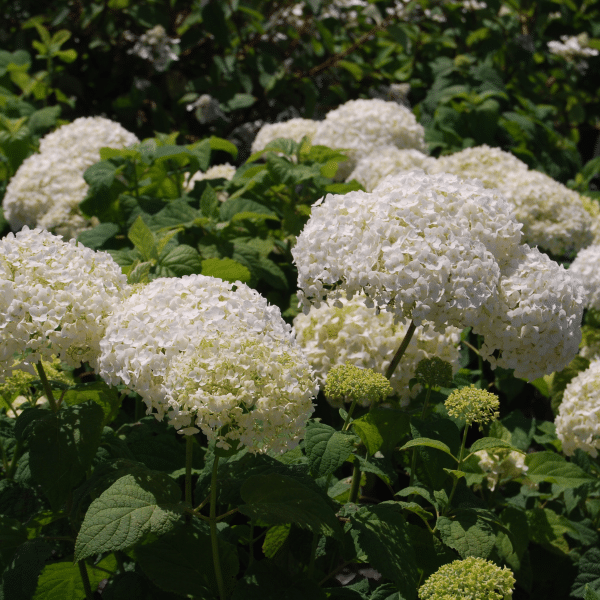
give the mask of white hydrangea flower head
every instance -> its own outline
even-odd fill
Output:
[[[417,121],[410,109],[395,102],[373,98],[352,100],[329,112],[319,125],[313,139],[313,144],[323,145],[336,149],[346,149],[349,160],[341,164],[337,177],[342,179],[346,178],[354,168],[358,159],[363,156],[372,153],[376,148],[392,145],[401,149],[414,149],[424,152],[428,151],[424,138],[424,128]]]
[[[296,337],[317,377],[320,386],[324,387],[329,371],[334,367],[352,363],[356,367],[373,369],[377,373],[384,374],[408,329],[408,323],[405,319],[395,323],[391,313],[366,307],[364,295],[355,295],[350,301],[343,295],[339,300],[342,307],[324,303],[318,308],[312,307],[307,314],[298,314],[294,320],[294,329]],[[420,384],[409,390],[409,380],[414,377],[416,367],[422,359],[437,356],[451,364],[453,375],[459,370],[459,355],[460,329],[448,326],[443,334],[436,332],[425,323],[422,327],[417,328],[398,366],[392,376],[390,383],[402,406],[408,405],[421,389]],[[332,405],[341,407],[343,403],[329,400]],[[368,402],[361,405],[367,406]]]
[[[166,397],[165,377],[172,361],[184,352],[190,357],[201,340],[206,338],[218,350],[217,341],[213,342],[213,337],[222,335],[225,341],[230,332],[243,340],[242,332],[270,337],[278,344],[293,343],[291,327],[283,321],[279,309],[271,305],[257,292],[239,282],[232,284],[216,278],[199,275],[192,275],[179,278],[160,278],[153,281],[123,302],[110,318],[101,347],[99,362],[99,374],[111,385],[123,383],[142,396],[150,412],[155,411],[157,418],[162,419],[169,409]],[[188,427],[180,416],[179,425]],[[234,341],[226,341],[232,349]],[[185,376],[185,367],[181,366],[180,370]],[[256,348],[247,352],[260,353]],[[189,360],[200,360],[200,355]],[[188,423],[191,417],[184,415]]]
[[[502,197],[486,190],[477,182],[461,182],[456,176],[445,174],[431,176],[417,170],[387,178],[371,193],[356,191],[343,195],[328,195],[313,206],[311,215],[292,252],[299,273],[298,296],[306,311],[312,302],[316,305],[327,296],[336,299],[345,291],[349,298],[362,291],[381,308],[385,307],[395,315],[412,319],[417,325],[426,320],[441,328],[448,324],[463,328],[465,309],[478,309],[495,290],[500,274],[499,259],[505,262],[517,246],[520,238],[520,226],[511,217],[510,207]]]
[[[496,449],[492,450],[481,450],[474,453],[477,457],[479,461],[479,466],[486,474],[488,487],[492,492],[500,482],[520,477],[526,473],[529,467],[525,465],[525,454],[517,451],[511,451],[507,449]]]
[[[89,167],[100,160],[100,148],[107,147],[118,149],[123,148],[139,142],[138,138],[115,121],[102,117],[80,117],[70,123],[60,127],[40,140],[40,153],[49,155],[59,153],[68,157],[68,161],[78,166],[81,170],[81,175]]]
[[[364,187],[367,192],[371,192],[381,181],[385,176],[397,174],[402,171],[409,171],[418,168],[428,172],[430,166],[436,163],[436,159],[428,156],[418,150],[412,149],[400,149],[395,146],[386,146],[375,150],[371,153],[358,159],[356,166],[347,178],[347,182],[356,179]]]
[[[591,309],[600,310],[600,245],[594,244],[579,251],[575,259],[569,268],[569,272],[576,276],[583,287],[585,307]]]
[[[312,401],[318,390],[306,357],[290,335],[281,335],[284,329],[283,318],[275,327],[267,320],[259,324],[265,328],[257,332],[257,323],[236,316],[205,332],[193,348],[175,357],[168,367],[165,377],[166,401],[170,410],[168,416],[171,423],[187,435],[200,430],[219,447],[226,449],[237,442],[253,453],[269,451],[283,452],[296,446],[304,434],[307,421],[314,409]]]
[[[291,139],[299,143],[304,136],[308,136],[310,142],[313,138],[317,129],[318,122],[310,119],[298,118],[293,118],[283,122],[271,123],[263,125],[252,142],[251,151],[253,153],[263,150],[269,142],[273,141],[279,138]]]
[[[508,266],[503,270],[496,293],[490,296],[476,315],[470,313],[468,321],[473,327],[473,332],[484,335],[484,343],[479,351],[491,365],[515,370],[515,376],[530,381],[564,368],[576,356],[581,338],[581,322],[583,311],[583,291],[577,280],[563,267],[535,248],[523,244]],[[491,355],[496,350],[501,351],[497,358]]]
[[[589,367],[572,379],[565,389],[558,415],[555,420],[557,437],[562,442],[562,451],[570,457],[578,448],[596,458],[600,447],[600,359],[596,359],[590,363]]]
[[[0,241],[0,288],[2,293],[0,303],[0,371],[10,371],[14,366],[15,353],[31,365],[41,360],[52,361],[55,356],[75,368],[87,361],[93,364],[100,350],[100,341],[104,334],[106,320],[128,292],[128,283],[120,268],[107,253],[94,251],[74,241],[65,242],[59,237],[39,228],[31,230],[26,227],[15,235],[11,233]]]

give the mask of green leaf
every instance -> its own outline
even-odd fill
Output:
[[[56,125],[61,111],[60,105],[46,107],[36,111],[30,115],[27,125],[29,129],[35,134],[40,134],[45,132]]]
[[[447,445],[437,440],[428,438],[416,438],[411,440],[402,446],[399,450],[403,450],[415,447],[430,447],[441,451],[447,454],[453,458],[457,463],[458,460],[452,453]]]
[[[282,525],[276,525],[269,528],[265,537],[262,547],[263,553],[267,558],[272,559],[280,549],[288,538],[291,528],[291,524],[286,524]]]
[[[144,261],[157,260],[159,257],[153,233],[146,224],[140,214],[131,227],[127,235],[129,239],[140,253]]]
[[[536,508],[526,511],[529,529],[529,536],[532,541],[552,551],[567,554],[569,551],[569,545],[566,539],[563,537],[565,533],[569,533],[572,529],[570,521],[565,517],[556,513],[552,510],[547,508]]]
[[[29,465],[33,478],[42,488],[54,510],[58,510],[66,500],[72,488],[82,479],[93,460],[100,442],[104,414],[102,408],[91,400],[62,409],[35,422],[28,437],[29,447]]]
[[[294,523],[300,526],[327,536],[339,535],[340,531],[339,524],[333,511],[321,496],[295,479],[288,476],[274,473],[265,475],[254,475],[248,478],[241,489],[241,495],[246,504],[239,507],[240,512],[256,520],[260,520],[271,525]]]
[[[253,105],[257,101],[256,97],[250,94],[242,93],[236,93],[226,104],[227,111],[231,111],[244,108],[247,108]]]
[[[592,589],[589,585],[586,585],[584,591],[584,597],[583,595],[584,600],[600,600],[600,592],[597,592]]]
[[[520,450],[504,440],[492,437],[484,437],[474,442],[470,449],[470,454],[483,450],[487,450],[500,448],[503,449],[510,449],[511,451],[515,451],[520,452]]]
[[[495,544],[495,536],[493,528],[487,520],[480,519],[475,511],[468,509],[458,510],[452,518],[443,516],[438,519],[436,525],[442,540],[448,546],[456,550],[463,559],[472,556],[486,558],[491,554]]]
[[[568,462],[561,455],[547,451],[528,454],[525,459],[525,463],[528,467],[527,476],[533,483],[549,482],[555,484],[563,489],[570,488],[575,488],[585,484],[591,483],[596,480],[572,462]]]
[[[388,455],[395,448],[399,441],[410,433],[408,414],[402,411],[378,407],[352,422],[352,426],[354,430],[359,436],[366,447],[369,455],[373,456],[376,452],[381,451],[384,455]]]
[[[90,187],[90,191],[94,193],[100,193],[110,188],[114,182],[117,168],[114,164],[108,161],[102,161],[92,165],[85,171],[84,176],[85,181]]]
[[[211,186],[208,183],[200,199],[200,210],[203,215],[210,218],[217,218],[219,214],[219,210],[220,202],[215,192]]]
[[[90,248],[96,250],[102,247],[103,244],[119,232],[119,227],[114,223],[101,223],[94,228],[81,232],[77,238],[77,241]]]
[[[75,560],[80,560],[95,554],[130,548],[139,542],[148,533],[165,534],[173,528],[182,515],[181,491],[175,481],[163,473],[154,472],[146,476],[128,474],[120,478],[98,498],[92,502],[85,516],[75,544]]]
[[[202,260],[197,250],[190,246],[181,243],[166,254],[161,256],[156,268],[156,275],[160,277],[181,277],[185,275],[198,274],[202,272]]]
[[[364,75],[363,71],[360,66],[356,64],[349,61],[344,60],[340,60],[335,64],[347,70],[354,78],[358,83],[362,79]]]
[[[232,143],[225,139],[215,136],[211,136],[209,139],[210,148],[213,150],[221,150],[227,152],[231,155],[233,159],[237,159],[238,150],[236,146]],[[236,94],[237,97],[244,94]]]
[[[6,516],[7,515],[0,515],[0,569],[2,570],[11,563],[17,550],[20,545],[27,541],[27,532],[25,526],[19,521]]]
[[[0,600],[30,600],[35,591],[39,575],[46,561],[53,554],[49,545],[41,540],[30,540],[21,545],[18,549],[12,561],[3,573],[0,582]]]
[[[323,423],[313,421],[308,426],[305,438],[305,451],[309,461],[311,472],[316,478],[332,474],[348,459],[354,448],[356,438],[352,433],[339,431]]]
[[[113,421],[118,414],[121,404],[120,396],[117,389],[108,385],[103,381],[97,381],[78,385],[77,389],[67,390],[64,394],[63,398],[65,403],[70,406],[81,404],[87,400],[91,400],[100,406],[104,413],[103,426],[107,425]]]
[[[219,278],[233,283],[237,281],[248,283],[251,279],[251,272],[247,267],[230,258],[211,258],[202,261],[201,273],[204,275]]]
[[[240,198],[230,198],[221,204],[220,213],[220,219],[223,221],[230,221],[237,215],[241,213],[246,213],[269,216],[269,217],[278,218],[270,209],[252,200]]]
[[[408,531],[408,524],[401,513],[401,507],[396,503],[384,502],[372,507],[362,507],[350,516],[351,527],[350,532],[359,559],[368,562],[386,578],[391,579],[405,596],[413,599],[419,578],[418,573],[418,567]]]

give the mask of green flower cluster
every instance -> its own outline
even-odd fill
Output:
[[[449,415],[456,418],[465,420],[468,427],[475,422],[482,425],[492,421],[498,418],[499,401],[498,396],[485,390],[478,389],[472,383],[470,387],[464,387],[454,391],[450,394],[445,402],[445,405]]]
[[[333,399],[344,398],[348,401],[355,400],[360,402],[367,400],[370,404],[382,401],[394,392],[388,380],[381,374],[376,372],[369,368],[360,368],[347,362],[346,364],[334,367],[329,371],[324,389],[325,397]]]
[[[490,561],[475,557],[469,557],[463,560],[456,560],[441,567],[435,573],[430,576],[420,588],[418,594],[420,600],[479,600],[510,600],[516,579],[507,567],[501,568]]]

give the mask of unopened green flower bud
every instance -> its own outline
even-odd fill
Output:
[[[498,397],[494,394],[471,385],[454,391],[450,394],[445,402],[445,405],[449,415],[458,419],[466,420],[467,427],[476,422],[482,425],[488,423],[498,418],[499,401]]]
[[[415,371],[415,377],[422,383],[431,387],[446,387],[450,385],[452,381],[452,366],[453,365],[435,356],[431,358],[422,359],[418,364]]]
[[[456,560],[441,567],[425,581],[418,591],[419,600],[455,600],[459,598],[474,600],[510,600],[516,579],[507,567],[501,568],[492,562],[481,558],[469,557],[463,560]]]
[[[382,401],[393,392],[389,382],[385,377],[369,368],[360,368],[347,362],[346,364],[334,367],[329,371],[324,389],[325,395],[329,398],[344,398],[348,401],[356,400],[362,403],[366,400],[370,403]]]

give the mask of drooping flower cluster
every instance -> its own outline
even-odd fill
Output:
[[[299,143],[305,135],[308,137],[309,141],[313,138],[317,129],[318,122],[310,119],[298,118],[293,118],[283,122],[264,124],[257,134],[252,144],[251,148],[252,154],[264,149],[268,143],[279,138],[291,139]]]
[[[75,368],[85,361],[93,363],[100,351],[100,341],[104,333],[106,319],[128,292],[126,278],[119,267],[107,253],[94,251],[72,241],[68,243],[40,228],[31,230],[25,226],[20,233],[8,235],[0,241],[0,372],[10,372],[15,365],[15,360],[33,364],[41,360],[52,361],[55,356]]]
[[[83,177],[85,170],[100,159],[100,149],[104,147],[121,148],[137,142],[137,137],[126,130],[118,123],[99,117],[81,117],[45,136],[40,142],[40,153],[28,157],[21,165],[8,185],[3,202],[5,216],[14,232],[26,225],[32,227],[40,226],[68,238],[75,237],[91,224],[80,214],[79,204],[85,197],[88,187]]]
[[[574,274],[583,286],[585,302],[586,308],[600,310],[600,245],[594,244],[579,251],[575,259],[569,268],[569,272]]]
[[[507,567],[501,568],[492,562],[478,557],[469,557],[463,560],[456,560],[441,567],[425,581],[419,589],[418,594],[420,600],[456,600],[460,599],[479,600],[510,600],[516,579]]]
[[[528,169],[527,165],[511,154],[499,149],[484,145],[466,149],[451,155],[441,157],[428,167],[430,173],[448,172],[467,178],[480,179],[486,188],[497,188],[514,207],[516,219],[523,224],[523,241],[533,246],[537,245],[557,256],[575,252],[593,242],[593,216],[583,197],[579,194],[540,172]]]
[[[237,440],[253,452],[291,448],[299,439],[312,409],[311,399],[317,391],[309,365],[293,338],[290,326],[283,321],[279,309],[270,305],[258,293],[241,283],[231,284],[211,277],[192,275],[178,279],[166,278],[156,279],[121,304],[108,323],[99,361],[99,373],[109,384],[123,383],[140,394],[148,407],[160,419],[167,414],[172,424],[187,434],[201,430],[224,449]]]
[[[348,177],[347,181],[354,179],[361,183],[367,192],[371,192],[386,176],[396,174],[402,171],[408,171],[417,168],[427,171],[430,165],[437,163],[435,159],[424,154],[418,150],[412,149],[400,149],[395,146],[385,146],[376,150],[358,160],[356,166]]]
[[[128,31],[124,32],[124,36],[126,40],[135,42],[134,47],[128,50],[128,54],[134,54],[145,60],[149,61],[157,71],[161,72],[166,70],[171,61],[178,61],[178,55],[174,52],[174,47],[181,40],[174,38],[169,38],[165,29],[162,25],[156,25],[138,37]]]
[[[562,443],[562,451],[570,457],[578,448],[596,458],[600,449],[600,359],[595,359],[590,364],[588,368],[576,376],[567,384],[555,423],[557,436]]]
[[[527,472],[528,468],[525,464],[525,454],[507,449],[495,449],[491,450],[481,450],[474,453],[479,460],[479,466],[486,474],[488,487],[492,492],[500,482],[519,477],[523,475]]]
[[[374,98],[352,100],[329,112],[319,125],[312,142],[332,148],[346,150],[349,160],[341,164],[338,177],[344,179],[350,174],[359,158],[373,152],[378,148],[391,145],[401,149],[414,149],[424,152],[427,148],[424,138],[424,129],[417,121],[411,110],[397,103]]]
[[[333,367],[349,363],[361,368],[370,368],[383,375],[406,332],[409,324],[404,320],[395,323],[392,313],[367,307],[364,296],[357,295],[349,301],[344,295],[339,300],[341,308],[325,303],[318,308],[312,307],[307,315],[301,314],[294,319],[294,327],[297,341],[302,347],[321,385],[327,381],[328,373]],[[390,382],[402,405],[407,405],[418,393],[420,386],[409,389],[409,381],[413,376],[417,365],[422,359],[437,356],[451,364],[453,374],[459,370],[459,353],[457,346],[460,339],[460,330],[450,326],[441,335],[426,324],[416,330]]]
[[[445,401],[445,406],[449,415],[458,419],[465,420],[467,427],[477,422],[480,426],[490,422],[498,418],[499,402],[498,396],[485,390],[477,388],[472,384],[470,387],[463,387],[452,392]]]

